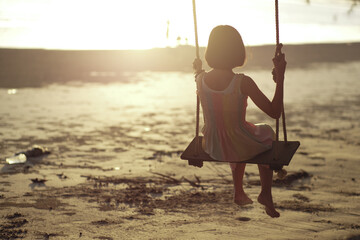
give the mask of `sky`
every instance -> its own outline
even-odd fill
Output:
[[[194,44],[194,28],[192,10],[192,0],[43,0],[0,0],[0,47],[21,48],[68,49],[146,49],[158,47],[174,47],[180,44]],[[360,5],[355,8],[349,13],[351,2],[347,0],[311,0],[310,5],[304,0],[279,0],[280,20],[280,41],[286,44],[309,43],[360,42]],[[231,25],[238,29],[244,40],[245,45],[252,45],[273,44],[275,40],[274,0],[196,0],[199,42],[200,46],[206,46],[209,34],[212,28],[221,24]]]

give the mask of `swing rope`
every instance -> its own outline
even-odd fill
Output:
[[[195,156],[198,156],[199,154],[199,150],[200,144],[198,139],[199,133],[199,125],[200,105],[200,101],[199,96],[200,95],[196,94],[197,98],[196,109],[196,130],[195,135],[197,140],[196,143],[195,152]],[[197,23],[196,12],[196,7],[195,0],[192,0],[193,10],[194,26],[195,34],[196,54],[196,58],[200,60],[199,48],[198,39]],[[197,75],[202,72],[201,66],[197,66],[197,69],[195,69],[195,80],[197,76]]]
[[[280,53],[281,55],[281,50],[282,44],[280,44],[279,37],[279,13],[278,0],[275,0],[275,16],[276,34],[276,46],[275,57],[277,57]],[[283,126],[284,140],[286,144],[287,142],[286,122],[284,107],[284,103],[282,103],[282,120]],[[279,118],[277,118],[276,121],[276,142],[280,141],[279,140]]]
[[[278,0],[275,0],[275,14],[276,36],[276,44],[275,57],[277,57],[280,53],[281,55],[281,50],[282,44],[280,44],[279,39],[279,15]],[[196,138],[194,139],[197,139],[195,146],[195,156],[199,156],[199,148],[201,143],[199,143],[199,125],[200,105],[200,101],[199,96],[197,93],[196,114],[196,128],[195,132]],[[194,24],[195,36],[196,54],[196,58],[200,60],[199,50],[198,37],[197,25],[196,10],[196,5],[195,0],[192,0],[193,12]],[[282,118],[284,138],[285,143],[287,143],[286,121],[285,117],[284,104],[282,104]],[[279,140],[279,118],[277,118],[276,121],[276,142],[280,141]],[[202,71],[202,66],[198,66],[195,70],[195,77],[197,77],[203,70]],[[274,151],[276,152],[276,159],[278,159],[278,151]]]
[[[200,59],[199,51],[198,36],[197,24],[196,11],[196,7],[195,0],[192,1],[193,9],[193,13],[194,23],[195,37],[196,51],[196,55],[197,59]],[[197,68],[196,70],[198,70]]]

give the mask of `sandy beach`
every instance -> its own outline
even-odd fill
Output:
[[[340,62],[322,62],[300,67],[290,66],[286,74],[285,103],[289,139],[301,141],[301,145],[288,168],[288,176],[281,181],[274,176],[273,198],[282,217],[273,219],[266,215],[263,207],[255,201],[260,191],[259,175],[256,165],[247,165],[245,177],[245,190],[254,201],[252,205],[240,207],[233,203],[232,180],[229,166],[225,163],[205,163],[203,168],[192,167],[179,157],[195,133],[195,89],[192,72],[184,71],[129,71],[115,76],[113,81],[94,81],[85,83],[78,79],[64,83],[52,83],[38,87],[0,88],[0,239],[250,239],[360,239],[360,191],[359,187],[360,133],[360,100],[359,89],[360,61]],[[5,159],[34,145],[45,147],[52,153],[41,157],[28,158],[23,164],[7,164]],[[270,70],[253,68],[247,71],[269,98],[274,88]],[[246,120],[254,123],[265,122],[274,126],[275,122],[256,109],[250,101]]]

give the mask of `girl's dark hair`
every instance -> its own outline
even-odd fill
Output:
[[[241,36],[237,30],[231,26],[227,25],[221,25],[214,28],[211,32],[209,38],[208,44],[205,55],[205,58],[208,64],[212,68],[223,69],[227,70],[237,67],[243,66],[246,58],[245,47]]]

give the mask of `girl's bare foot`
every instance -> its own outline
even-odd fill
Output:
[[[280,217],[280,213],[276,211],[276,210],[273,203],[271,195],[269,196],[265,196],[265,194],[260,193],[260,195],[258,197],[258,202],[263,205],[265,206],[266,213],[271,217],[274,218]]]
[[[234,203],[235,203],[240,206],[249,205],[247,204],[251,204],[254,202],[245,194],[243,195],[242,195],[238,197],[235,196],[234,199]]]

